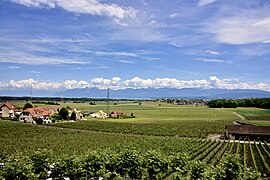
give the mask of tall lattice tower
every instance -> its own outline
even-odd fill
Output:
[[[110,100],[110,89],[108,86],[107,93],[107,116],[109,116],[110,106],[110,102],[109,104]]]

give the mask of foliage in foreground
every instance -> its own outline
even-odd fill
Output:
[[[83,178],[88,179],[143,179],[260,179],[260,173],[249,171],[243,167],[238,156],[227,156],[217,167],[207,166],[199,161],[188,161],[188,157],[184,154],[179,153],[168,155],[163,154],[157,151],[149,151],[143,154],[131,148],[126,148],[118,152],[113,151],[109,149],[100,151],[91,151],[84,155],[63,156],[53,159],[52,152],[44,151],[37,151],[28,155],[18,154],[9,156],[1,159],[0,176],[1,179],[47,179],[45,178],[62,179],[66,178],[75,179]]]

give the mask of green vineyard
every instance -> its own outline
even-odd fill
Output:
[[[148,152],[154,151],[163,154],[164,158],[174,157],[178,154],[185,154],[187,158],[187,162],[194,164],[200,161],[202,166],[213,167],[212,169],[222,166],[228,155],[232,155],[239,158],[239,163],[243,168],[243,173],[256,172],[260,172],[262,177],[270,177],[270,172],[269,168],[270,160],[270,145],[263,142],[256,143],[247,141],[246,142],[232,141],[216,141],[197,138],[181,138],[175,137],[153,136],[121,134],[114,133],[94,132],[82,130],[59,128],[44,126],[34,126],[26,124],[9,122],[5,121],[0,123],[1,135],[1,147],[0,145],[1,155],[0,157],[2,162],[10,162],[9,158],[13,158],[14,154],[20,153],[24,154],[23,156],[35,154],[38,149],[45,149],[52,152],[50,159],[60,158],[61,162],[65,160],[66,154],[69,157],[83,157],[93,151],[99,151],[106,152],[109,148],[115,154],[120,153],[124,150],[133,150],[140,154],[144,155]],[[13,163],[20,163],[16,161]]]

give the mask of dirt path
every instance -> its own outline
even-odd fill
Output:
[[[243,116],[235,112],[232,112],[242,120],[246,120],[247,119]]]

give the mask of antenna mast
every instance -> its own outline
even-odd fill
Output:
[[[107,116],[109,116],[109,112],[110,108],[109,110],[110,103],[109,105],[110,97],[110,92],[109,94],[110,89],[108,86],[107,93]]]
[[[33,85],[31,81],[30,92],[30,100],[29,98],[30,102],[32,102],[32,98],[33,90]]]

